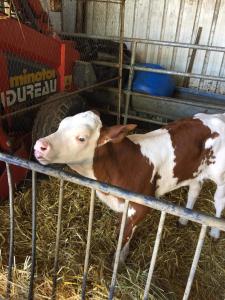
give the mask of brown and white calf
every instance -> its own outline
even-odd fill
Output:
[[[206,179],[212,179],[217,185],[214,200],[215,200],[216,216],[220,217],[225,205],[225,114],[208,115],[204,114],[198,114],[193,117],[174,122],[161,129],[144,134],[127,135],[137,126],[132,124],[126,125],[118,125],[110,127],[103,127],[100,117],[94,112],[88,111],[64,119],[60,124],[58,130],[54,133],[37,141],[34,147],[36,160],[45,165],[52,163],[65,163],[82,175],[139,193],[146,195],[159,196],[183,186],[189,186],[187,207],[192,209],[201,189],[202,182]],[[124,260],[128,252],[130,241],[135,227],[145,216],[149,212],[149,208],[134,203],[130,203],[120,260]],[[114,211],[122,212],[124,205],[123,199],[119,199],[114,196],[97,191],[97,196]],[[210,233],[213,238],[219,238],[219,229],[212,228]],[[181,224],[187,224],[186,220],[180,219]]]

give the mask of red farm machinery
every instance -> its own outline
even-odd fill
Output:
[[[79,58],[79,53],[74,46],[74,42],[63,40],[57,35],[53,31],[49,24],[48,16],[41,6],[39,0],[15,0],[11,8],[15,15],[6,14],[5,11],[4,1],[0,1],[4,9],[0,9],[0,101],[0,150],[27,159],[31,158],[32,140],[31,135],[36,113],[31,108],[57,92],[71,91],[75,89],[72,79],[73,68],[75,63]],[[8,196],[7,177],[5,164],[0,162],[0,199],[4,199]],[[15,185],[19,184],[25,177],[27,171],[12,165],[11,169]]]

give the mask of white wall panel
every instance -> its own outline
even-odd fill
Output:
[[[132,37],[148,39],[194,43],[199,27],[203,27],[200,42],[200,44],[208,45],[225,46],[225,37],[224,33],[225,25],[225,0],[126,0],[125,19],[125,37]],[[103,3],[87,1],[86,30],[88,34],[92,34],[106,36],[119,36],[119,17],[120,5],[112,3]],[[178,48],[147,45],[139,44],[137,48],[137,61],[153,63],[158,63],[164,66],[168,69],[186,72],[192,50]],[[225,76],[225,58],[222,53],[214,52],[209,53],[198,49],[192,72],[197,73],[211,75],[218,75]],[[194,88],[199,86],[204,89],[221,92],[225,92],[225,84],[209,81],[201,81],[191,78],[190,83]],[[73,16],[68,16],[68,27],[70,18]],[[64,17],[68,14],[64,12]],[[179,83],[182,84],[182,78]]]

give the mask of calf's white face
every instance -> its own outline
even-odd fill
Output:
[[[98,115],[91,111],[86,111],[88,112],[81,113],[71,117],[68,117],[62,120],[57,131],[49,136],[40,139],[35,143],[34,150],[35,158],[41,163],[45,165],[54,163],[79,164],[87,163],[91,163],[93,159],[94,153],[97,143],[102,125],[101,121]]]

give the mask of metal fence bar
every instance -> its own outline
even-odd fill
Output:
[[[28,298],[30,300],[32,300],[34,292],[33,293],[34,285],[34,278],[36,262],[36,173],[33,169],[32,172],[32,248],[31,265],[31,269],[30,280]]]
[[[88,233],[87,237],[86,252],[85,257],[84,270],[82,288],[82,300],[85,300],[86,288],[87,279],[88,271],[89,260],[90,252],[91,239],[92,231],[93,218],[94,210],[95,194],[95,190],[93,189],[91,189],[91,197],[89,214]]]
[[[225,68],[225,53],[223,53],[223,56],[219,72],[219,76],[222,76],[223,73]],[[216,92],[220,93],[219,88],[220,90],[221,84],[223,82],[218,82],[216,83],[215,94]]]
[[[156,69],[148,67],[146,67],[134,66],[133,69],[139,71],[151,72],[163,74],[177,75],[187,77],[202,79],[220,81],[225,81],[225,77],[216,76],[204,75],[192,73],[185,72],[181,72],[168,70],[160,69]],[[94,64],[112,67],[118,68],[118,64],[109,62],[101,61],[93,61]],[[122,68],[129,69],[132,67],[129,65],[124,64]]]
[[[12,270],[13,266],[14,246],[14,205],[13,186],[12,173],[10,168],[9,163],[6,162],[7,177],[8,181],[9,193],[9,214],[10,214],[9,218],[10,228],[9,247],[8,269],[7,286],[6,295],[6,299],[10,299],[11,289],[13,278]]]
[[[133,80],[134,72],[134,68],[136,52],[137,43],[135,42],[133,42],[132,45],[132,49],[131,60],[129,74],[128,84],[127,91],[125,98],[126,98],[125,103],[124,120],[124,122],[122,123],[126,124],[127,122],[127,118],[129,107],[131,95],[132,84]]]
[[[147,279],[144,294],[144,298],[142,299],[146,300],[148,299],[149,289],[150,291],[150,286],[154,269],[156,261],[157,253],[158,255],[159,246],[163,229],[164,224],[166,215],[166,212],[162,210],[156,237],[154,247],[152,256],[150,265]]]
[[[54,263],[53,274],[53,279],[52,294],[51,299],[54,300],[56,299],[57,283],[58,264],[59,256],[60,234],[61,232],[62,208],[64,192],[64,182],[61,178],[60,183],[59,196],[58,211],[57,230],[56,234],[55,251]]]
[[[47,101],[38,103],[39,104],[32,105],[28,107],[21,109],[20,110],[5,114],[0,116],[0,120],[6,119],[10,117],[14,116],[18,114],[32,110],[38,108],[43,105],[46,105],[50,103],[62,100],[63,97],[63,100],[70,99],[70,96],[81,93],[81,92],[94,88],[102,86],[106,84],[114,81],[119,79],[119,76],[116,76],[116,77],[103,81],[94,84],[87,87],[81,88],[71,92],[64,93],[60,93],[54,96],[54,98]]]
[[[200,45],[178,42],[165,41],[146,39],[136,38],[132,38],[124,37],[124,41],[127,42],[135,42],[139,43],[146,44],[158,45],[175,47],[186,48],[204,50],[219,52],[225,52],[225,47],[214,46]],[[96,35],[77,33],[59,32],[58,34],[63,36],[72,37],[83,37],[96,39],[109,40],[119,41],[119,37],[117,36],[109,36],[105,37]]]
[[[120,36],[119,55],[119,67],[118,74],[119,78],[118,85],[118,93],[117,112],[117,124],[120,124],[121,107],[122,89],[123,77],[122,79],[123,71],[123,55],[124,31],[124,25],[125,7],[125,0],[122,0],[122,1],[120,5]]]
[[[126,222],[127,215],[129,204],[129,200],[126,199],[124,204],[124,208],[122,218],[120,229],[120,230],[117,247],[115,255],[115,259],[113,269],[113,273],[110,288],[109,294],[109,298],[107,299],[111,300],[113,299],[114,291],[115,290],[116,278],[119,262],[120,254],[122,245],[124,230]]]
[[[139,117],[134,115],[127,114],[126,116],[127,118],[128,119],[142,121],[147,123],[160,125],[164,125],[168,124],[168,121],[165,121],[166,118],[162,117],[161,120],[154,120],[150,118]],[[109,110],[107,109],[100,109],[97,111],[104,113],[105,113],[109,115],[116,116],[117,113]],[[121,115],[124,119],[125,118],[125,114],[122,113]],[[163,122],[162,120],[163,118]]]
[[[192,264],[186,287],[183,298],[183,300],[187,300],[189,297],[190,292],[194,277],[197,267],[200,256],[204,241],[206,235],[207,227],[206,225],[202,225],[201,230],[198,241]]]
[[[60,170],[55,169],[51,167],[41,165],[35,162],[23,159],[7,154],[0,152],[0,160],[15,165],[17,165],[24,168],[33,170],[53,177],[58,178],[80,185],[102,191],[102,192],[109,193],[117,197],[124,199],[129,199],[130,202],[134,202],[157,210],[164,211],[172,215],[185,218],[191,221],[202,224],[212,227],[216,227],[221,230],[225,232],[225,222],[223,219],[214,217],[197,211],[181,207],[181,206],[173,204],[173,203],[150,196],[146,196],[136,193],[131,192],[124,189],[101,182],[95,180],[90,178],[84,177],[80,175]]]

